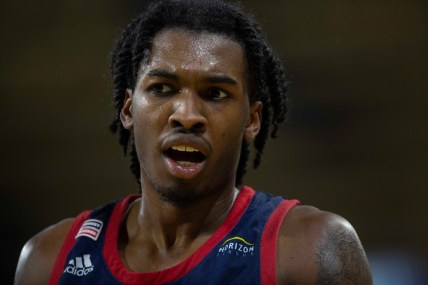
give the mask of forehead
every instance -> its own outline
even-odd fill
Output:
[[[151,51],[146,67],[153,68],[166,68],[172,71],[178,71],[182,70],[191,71],[202,71],[233,74],[246,79],[247,65],[244,50],[240,44],[222,35],[205,32],[196,32],[178,28],[164,29],[157,33],[153,39]]]

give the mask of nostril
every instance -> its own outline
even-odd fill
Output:
[[[192,129],[196,130],[200,130],[199,131],[204,129],[205,128],[205,124],[201,122],[199,122],[197,123],[192,126]]]
[[[171,120],[171,124],[170,122],[171,127],[176,128],[180,128],[185,129],[192,132],[203,132],[205,129],[205,123],[201,122],[199,122],[189,125],[182,124],[179,120]]]
[[[184,117],[184,116],[181,118],[177,116],[171,116],[169,119],[169,123],[170,127],[175,128],[181,128],[189,131],[196,132],[202,132],[205,130],[206,126],[206,119],[200,116],[196,117]]]
[[[175,128],[181,128],[184,126],[177,120],[171,120],[171,126]]]

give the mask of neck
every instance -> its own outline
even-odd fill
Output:
[[[138,229],[129,233],[129,237],[152,243],[156,248],[162,252],[168,252],[178,248],[187,248],[199,243],[206,241],[223,222],[227,216],[231,208],[238,193],[238,190],[232,186],[228,190],[220,191],[207,195],[188,205],[179,205],[166,201],[155,191],[151,191],[147,189],[143,189],[143,195],[134,212],[128,217],[135,221],[136,226],[128,228]]]

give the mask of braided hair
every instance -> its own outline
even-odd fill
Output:
[[[261,101],[263,105],[260,131],[253,142],[256,153],[253,163],[254,169],[259,166],[265,143],[269,136],[276,138],[278,130],[278,124],[284,120],[287,110],[286,83],[282,65],[267,43],[258,24],[250,15],[246,14],[238,7],[220,0],[162,0],[152,5],[145,13],[138,16],[128,25],[119,39],[111,56],[111,70],[113,81],[115,112],[115,116],[110,126],[111,132],[119,134],[119,142],[123,149],[123,155],[127,153],[129,144],[131,144],[131,170],[140,184],[140,167],[133,140],[129,131],[123,127],[120,118],[120,112],[123,107],[126,89],[134,90],[137,80],[139,70],[143,61],[148,59],[150,52],[153,38],[161,30],[165,28],[181,28],[192,31],[213,33],[222,35],[240,44],[245,52],[248,65],[248,71],[249,97],[250,103]],[[244,141],[242,145],[236,176],[236,185],[240,185],[245,174],[250,151],[250,145]]]

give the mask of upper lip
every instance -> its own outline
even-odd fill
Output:
[[[169,149],[173,146],[189,146],[198,149],[206,158],[211,151],[211,146],[209,142],[203,137],[192,134],[175,133],[175,134],[168,135],[161,140],[160,146],[163,153]]]

